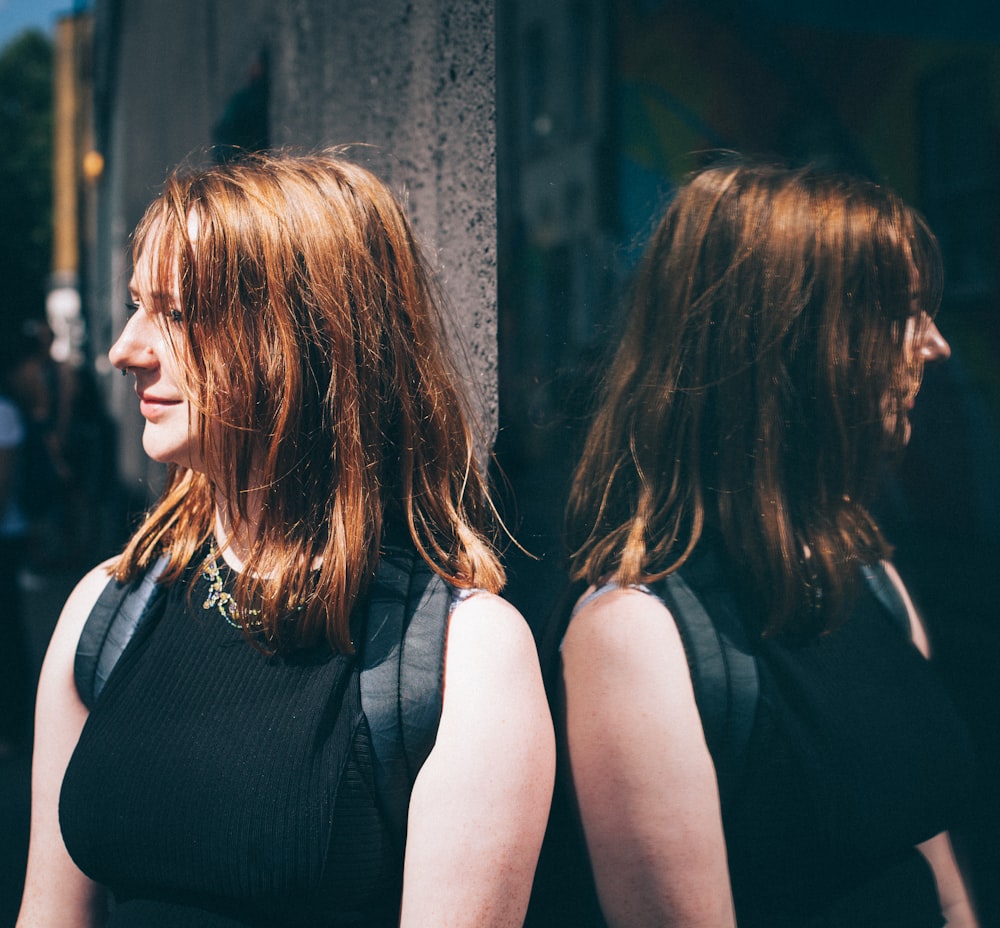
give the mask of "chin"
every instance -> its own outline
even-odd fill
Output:
[[[173,465],[194,470],[199,470],[187,449],[179,449],[165,448],[154,443],[144,443],[143,447],[146,454],[152,461],[165,465]]]

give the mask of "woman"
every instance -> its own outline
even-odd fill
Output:
[[[570,774],[604,919],[615,926],[919,926],[976,924],[945,831],[965,810],[972,767],[967,734],[926,663],[926,636],[888,559],[890,550],[871,511],[884,463],[904,447],[923,366],[950,353],[932,318],[940,299],[940,258],[924,221],[887,189],[864,181],[766,165],[728,163],[706,168],[678,191],[646,250],[631,296],[630,317],[608,374],[571,492],[570,523],[575,531],[574,578],[592,587],[580,600],[563,639],[564,727]],[[679,629],[701,608],[714,635],[734,613],[760,689],[748,711],[737,692],[730,704],[752,723],[744,746],[730,733],[710,752],[709,694],[695,688],[702,669]],[[672,573],[682,577],[703,605],[667,607],[657,592]],[[888,595],[905,617],[899,624],[860,575],[889,577]],[[746,669],[730,664],[728,686]]]
[[[495,595],[504,573],[483,532],[489,507],[469,425],[448,367],[431,282],[399,205],[378,179],[332,152],[305,156],[267,155],[171,177],[145,215],[134,237],[130,318],[109,356],[135,382],[149,457],[169,465],[165,490],[119,558],[84,577],[65,607],[48,650],[38,694],[31,847],[19,925],[520,925],[547,813],[554,762],[552,736],[531,635],[521,616]],[[365,647],[369,591],[388,543],[406,546],[454,588],[443,683],[445,691],[436,740],[413,785],[403,850],[385,819],[357,667]],[[136,581],[164,554],[164,611],[125,649],[89,715],[74,684],[73,663],[82,627],[110,572],[120,581]],[[116,903],[105,917],[105,889]]]

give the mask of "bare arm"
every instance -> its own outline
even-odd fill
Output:
[[[973,907],[956,861],[948,832],[944,832],[918,846],[918,850],[924,855],[933,870],[940,900],[947,928],[978,928],[979,923],[974,912]]]
[[[84,622],[109,577],[102,566],[89,572],[77,586],[66,603],[50,642],[43,665],[38,688],[32,778],[31,833],[24,893],[16,928],[95,928],[102,923],[99,913],[104,892],[76,867],[63,844],[58,817],[58,803],[63,776],[87,716],[87,711],[76,690],[73,673],[75,651]]]
[[[602,909],[611,928],[649,926],[657,928],[722,928],[735,925],[725,846],[714,767],[706,745],[685,655],[677,628],[665,607],[651,596],[631,589],[609,592],[583,607],[571,622],[562,649],[567,736],[572,778]]]
[[[436,742],[416,781],[411,800],[405,861],[401,925],[405,928],[433,925],[442,928],[503,928],[522,925],[550,805],[554,774],[554,737],[531,632],[519,613],[498,597],[480,593],[455,608],[447,640],[444,705]]]

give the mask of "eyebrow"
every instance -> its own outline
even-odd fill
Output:
[[[161,291],[157,290],[152,292],[150,296],[153,301],[162,301],[172,308],[180,308],[180,302],[176,299],[175,295],[168,291]],[[141,296],[140,290],[133,277],[129,282],[127,287],[130,297],[134,300],[138,300]]]

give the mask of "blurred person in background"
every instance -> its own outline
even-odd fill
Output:
[[[21,575],[29,529],[25,503],[26,469],[25,449],[28,437],[27,421],[37,407],[45,402],[45,386],[36,342],[29,336],[20,331],[4,338],[0,344],[0,642],[0,760],[18,753],[26,744],[30,731],[31,699],[30,693],[31,663],[24,620],[21,584]]]

